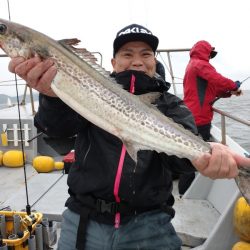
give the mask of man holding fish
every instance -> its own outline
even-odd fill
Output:
[[[69,73],[63,73],[58,76],[62,66],[57,57],[47,58],[41,54],[26,58],[9,54],[12,58],[9,65],[9,70],[26,80],[28,85],[40,92],[38,112],[35,117],[35,126],[49,136],[62,137],[77,135],[75,150],[76,159],[71,168],[68,177],[69,192],[70,196],[66,203],[67,208],[63,215],[62,229],[59,244],[59,250],[80,249],[157,249],[180,250],[182,244],[171,223],[174,213],[173,207],[174,199],[172,193],[172,173],[180,174],[193,172],[197,170],[202,174],[213,179],[220,178],[235,178],[239,172],[239,165],[250,169],[250,160],[237,154],[224,145],[217,143],[205,143],[191,133],[176,125],[176,122],[197,135],[197,130],[190,112],[179,98],[169,93],[169,84],[156,74],[156,61],[155,54],[159,40],[149,29],[137,24],[131,24],[118,32],[113,44],[113,57],[111,61],[113,68],[112,78],[116,80],[105,89],[99,92],[98,84],[93,87],[93,83],[103,81],[105,85],[107,80],[99,76],[95,79],[83,80],[82,86],[87,82],[89,85],[86,91],[91,88],[89,98],[83,98],[87,102],[78,109],[95,108],[99,102],[103,104],[96,109],[100,109],[107,116],[111,115],[108,120],[115,120],[108,126],[98,126],[101,114],[93,118],[86,109],[82,118],[73,99],[69,106],[65,97],[65,103],[61,100],[65,96],[53,85],[53,81],[62,81]],[[162,134],[168,138],[169,144],[166,150],[160,151],[161,139],[157,139],[156,134]],[[167,132],[163,128],[165,121],[160,112],[175,121],[168,128]],[[0,20],[0,43],[2,48],[6,50],[1,38],[1,33],[6,32],[1,25],[7,25]],[[77,100],[77,90],[73,90],[70,95]],[[75,84],[69,80],[66,88],[70,88]],[[123,100],[123,94],[129,100],[125,106]],[[150,136],[151,126],[156,133],[154,136]],[[121,95],[117,94],[121,89],[112,86],[122,86]],[[106,103],[111,111],[105,113]],[[152,147],[145,142],[152,140]],[[85,73],[80,77],[87,79]],[[71,79],[79,77],[76,73]],[[132,93],[128,95],[124,89]],[[133,106],[141,107],[141,111]],[[147,116],[153,114],[152,119]],[[154,123],[161,124],[154,127]],[[87,67],[88,73],[92,70]],[[88,102],[92,102],[88,107]]]

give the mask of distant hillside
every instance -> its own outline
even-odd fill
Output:
[[[9,106],[9,102],[8,100],[9,98],[12,105],[16,105],[17,103],[17,97],[9,96],[4,94],[0,94],[0,109],[3,109],[8,107]],[[26,95],[25,103],[30,103],[30,95]],[[38,94],[36,93],[34,93],[33,96],[34,101],[38,100]],[[23,95],[19,96],[19,103],[21,103],[23,99]]]
[[[15,101],[11,98],[13,97],[9,97],[9,96],[4,94],[0,94],[0,104],[6,104],[7,103],[7,99],[9,98],[12,100],[10,101]]]

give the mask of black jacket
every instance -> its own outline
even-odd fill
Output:
[[[102,199],[108,201],[115,201],[113,193],[113,187],[121,151],[122,143],[118,138],[94,125],[76,113],[59,99],[45,96],[40,94],[40,103],[38,112],[35,117],[35,125],[49,136],[58,137],[65,137],[77,134],[75,146],[75,162],[71,168],[68,177],[68,184],[70,197],[66,204],[73,211],[80,213],[83,203],[85,203],[85,197],[89,196]],[[165,154],[147,150],[138,152],[138,162],[136,166],[134,161],[126,153],[120,185],[119,194],[121,201],[126,203],[133,207],[149,207],[165,203],[172,207],[174,201],[172,194],[172,183],[171,172],[180,173],[194,172],[195,169],[188,159],[180,159],[175,156],[168,156]],[[163,93],[155,103],[159,110],[188,129],[196,133],[196,129],[193,118],[190,112],[179,98],[167,92],[170,85],[161,79],[151,78],[139,72],[133,71],[129,71],[118,74],[113,74],[117,81],[124,86],[125,89],[129,89],[130,79],[132,73],[136,76],[135,89],[135,94],[141,94],[154,91]]]

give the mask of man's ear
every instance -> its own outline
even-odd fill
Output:
[[[111,59],[111,63],[112,65],[114,70],[116,63],[116,59],[114,58]]]

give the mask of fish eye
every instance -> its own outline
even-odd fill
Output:
[[[5,34],[6,30],[7,30],[7,26],[4,24],[0,24],[0,34]]]

